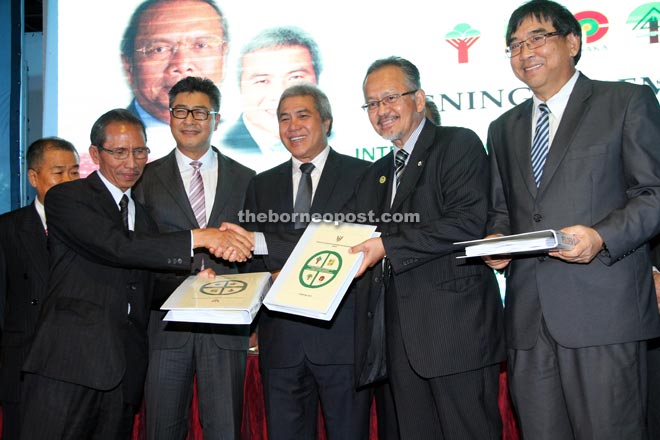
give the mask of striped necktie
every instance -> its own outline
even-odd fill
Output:
[[[409,153],[403,149],[399,149],[396,153],[395,158],[395,171],[396,185],[398,189],[400,183],[402,174],[406,164],[406,161],[409,155]]]
[[[194,169],[190,184],[189,200],[199,227],[204,229],[206,226],[206,216],[205,203],[204,186],[202,176],[200,170],[203,162],[193,161],[190,164]]]
[[[541,103],[539,106],[539,114],[536,125],[535,133],[533,139],[531,153],[531,161],[533,173],[537,188],[539,187],[544,167],[549,149],[549,136],[550,132],[549,127],[549,109],[545,103]]]
[[[125,230],[129,230],[128,209],[129,200],[126,194],[124,194],[120,200],[119,203],[120,211],[125,229]]]

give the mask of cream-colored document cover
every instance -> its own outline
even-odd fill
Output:
[[[307,228],[264,299],[263,303],[271,310],[323,320],[331,320],[335,312],[352,281],[359,267],[363,257],[362,253],[348,254],[349,248],[380,234],[375,232],[376,226],[345,223],[318,223],[312,222]]]
[[[254,273],[223,275],[219,275],[212,279],[198,276],[190,276],[174,291],[161,307],[162,310],[169,310],[163,320],[170,321],[176,321],[223,324],[250,324],[260,307],[264,296],[270,285],[270,272],[256,272]]]

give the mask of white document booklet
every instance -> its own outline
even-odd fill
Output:
[[[194,275],[187,278],[170,296],[162,306],[160,310],[169,310],[163,320],[169,321],[178,321],[202,323],[227,324],[250,324],[260,307],[264,296],[270,284],[271,275],[267,272],[257,272],[253,273],[218,275],[212,279]]]
[[[563,233],[559,231],[549,229],[540,231],[476,240],[457,242],[453,244],[465,246],[465,258],[470,257],[519,253],[527,253],[538,252],[557,249],[571,249],[577,244],[578,240],[574,235]]]
[[[363,258],[363,253],[349,254],[347,249],[379,234],[375,232],[376,226],[345,223],[310,223],[264,299],[263,304],[271,310],[323,320],[331,320],[352,281]]]

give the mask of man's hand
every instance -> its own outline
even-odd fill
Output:
[[[355,276],[356,278],[361,276],[369,267],[373,267],[374,265],[385,257],[385,251],[381,237],[371,238],[349,249],[350,253],[364,252],[364,257],[360,267]]]
[[[247,239],[254,245],[254,232],[251,232],[236,224],[228,222],[223,222],[220,226],[220,231],[231,231],[235,233],[239,234],[243,236]]]
[[[486,264],[490,267],[495,270],[501,270],[505,268],[509,264],[511,260],[511,255],[492,255],[490,256],[482,256],[482,258]],[[483,238],[487,239],[490,238],[494,238],[504,236],[501,234],[492,234]]]
[[[243,262],[252,257],[251,252],[253,248],[253,244],[249,239],[242,235],[229,230],[222,231],[219,229],[208,228],[206,229],[197,229],[193,230],[193,248],[205,247],[215,256],[231,262]]]
[[[197,273],[197,276],[208,279],[214,279],[216,276],[216,272],[212,269],[214,268],[207,268]]]
[[[603,244],[603,240],[595,229],[581,225],[574,225],[560,230],[561,232],[574,235],[579,241],[573,249],[566,249],[550,251],[549,255],[553,257],[559,258],[565,261],[575,263],[590,263],[596,255],[601,251]]]
[[[659,311],[660,313],[660,273],[653,271],[653,277],[655,289],[656,297]]]

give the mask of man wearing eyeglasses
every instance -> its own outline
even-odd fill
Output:
[[[488,236],[513,234],[555,228],[578,238],[575,248],[531,255],[488,257],[487,263],[507,276],[506,321],[510,389],[524,439],[645,439],[646,381],[646,340],[660,335],[660,321],[655,297],[647,241],[660,231],[660,107],[652,91],[645,86],[591,80],[574,68],[580,59],[582,28],[571,12],[553,1],[534,0],[516,9],[510,18],[506,34],[507,52],[514,75],[532,89],[533,97],[496,119],[489,128],[488,143],[491,168],[491,193]]]
[[[157,281],[149,328],[150,343],[149,364],[146,386],[147,439],[180,439],[186,436],[193,386],[193,377],[197,379],[199,413],[205,438],[240,438],[244,378],[250,326],[177,323],[161,321],[165,313],[159,310],[162,303],[192,271],[188,270]],[[224,222],[238,223],[238,212],[242,209],[248,184],[255,173],[211,147],[211,139],[219,124],[220,92],[211,80],[187,76],[169,90],[170,128],[177,145],[168,155],[147,165],[143,176],[135,189],[135,196],[146,208],[161,232],[171,232],[206,226],[218,227]],[[211,267],[219,274],[237,273],[236,265],[219,260],[206,251],[195,252],[192,272]]]
[[[500,439],[503,432],[498,406],[499,364],[505,358],[501,299],[493,272],[482,261],[457,261],[454,242],[482,238],[487,218],[488,170],[485,148],[475,133],[464,128],[437,126],[425,117],[425,94],[421,87],[419,70],[411,62],[398,56],[372,62],[363,81],[364,108],[375,131],[394,145],[394,151],[372,164],[363,177],[355,195],[355,207],[382,216],[378,228],[382,235],[352,247],[352,252],[364,252],[364,259],[359,271],[356,311],[356,375],[360,384],[367,384],[388,376],[394,400],[401,439]],[[399,214],[418,214],[419,222],[397,223],[384,221]]]
[[[231,260],[244,261],[250,254],[250,243],[215,229],[190,228],[184,231],[158,235],[145,209],[131,198],[131,189],[142,173],[148,155],[144,124],[126,109],[115,109],[104,114],[95,123],[91,131],[90,153],[100,170],[84,179],[60,184],[51,188],[45,198],[50,266],[47,295],[31,349],[23,366],[25,372],[24,405],[20,438],[31,439],[61,438],[80,439],[129,439],[131,434],[134,413],[139,408],[147,365],[147,325],[152,287],[150,274],[144,269],[189,271],[193,248],[205,247]]]

